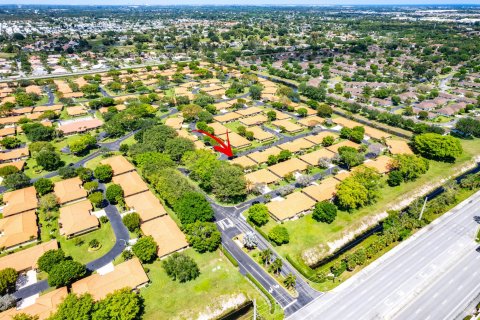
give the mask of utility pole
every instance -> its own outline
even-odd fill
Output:
[[[425,197],[425,200],[423,205],[422,208],[419,218],[419,220],[421,220],[425,209],[428,197]]]
[[[254,309],[253,314],[253,320],[256,320],[257,318],[257,312],[256,299],[254,299],[253,302]]]

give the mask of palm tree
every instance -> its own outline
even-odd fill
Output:
[[[273,254],[272,250],[269,248],[266,249],[261,251],[260,254],[261,261],[263,262],[265,267],[270,263],[271,258]]]
[[[270,267],[270,271],[277,275],[280,274],[281,269],[283,265],[282,259],[276,258],[272,263]]]
[[[291,273],[289,273],[286,277],[283,282],[287,289],[290,289],[295,287],[296,283],[296,276]]]

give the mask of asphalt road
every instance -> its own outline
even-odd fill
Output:
[[[275,251],[273,247],[260,235],[242,218],[241,213],[244,210],[234,207],[225,207],[214,203],[212,199],[208,198],[214,210],[216,222],[222,234],[222,244],[227,251],[236,259],[239,264],[239,269],[242,274],[250,273],[274,298],[280,306],[284,309],[284,313],[288,315],[293,313],[322,294],[311,288],[308,284],[286,260],[282,259],[283,264],[281,273],[284,275],[291,273],[296,275],[296,289],[298,296],[294,297],[286,290],[270,275],[260,266],[248,256],[232,238],[242,233],[253,232],[257,235],[258,243],[258,248],[261,250],[269,248],[274,252],[272,259],[281,258]]]
[[[122,253],[126,246],[129,239],[129,233],[122,221],[122,219],[115,205],[108,204],[104,209],[115,235],[116,241],[113,247],[104,255],[97,259],[86,264],[86,268],[91,271],[95,271],[99,268],[104,266],[111,262],[118,256]],[[106,189],[104,184],[99,184],[99,189],[103,191],[105,197],[105,191]]]
[[[338,287],[292,315],[288,319],[403,319],[448,319],[463,318],[464,311],[480,293],[480,253],[475,250],[478,245],[474,240],[479,225],[474,218],[480,215],[480,192],[477,193],[389,252],[378,260]]]

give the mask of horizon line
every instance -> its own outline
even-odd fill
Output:
[[[409,4],[401,3],[393,4],[395,3],[375,4],[216,4],[212,3],[196,4],[68,4],[46,3],[10,3],[0,4],[0,7],[7,6],[46,6],[69,7],[148,7],[360,7],[371,6],[373,7],[386,6],[384,7],[393,6],[418,7],[419,6],[480,6],[480,3],[451,3],[448,2],[444,3],[425,3]]]

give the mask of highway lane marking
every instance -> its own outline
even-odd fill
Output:
[[[294,300],[288,304],[283,308],[284,310],[288,308],[292,305],[296,303],[297,301],[297,299]]]
[[[476,294],[476,291],[477,293],[480,286],[480,284],[479,284],[471,291],[466,295],[465,296],[465,297],[457,306],[465,305],[465,300],[470,299],[472,295]],[[454,311],[455,313],[455,310],[452,310],[445,318],[445,319],[449,319],[453,318],[451,316]]]
[[[235,227],[234,226],[233,222],[228,218],[226,218],[217,222],[217,223],[220,227],[223,230],[231,228]]]
[[[443,300],[444,301],[440,304],[444,305],[447,301],[447,299]]]

